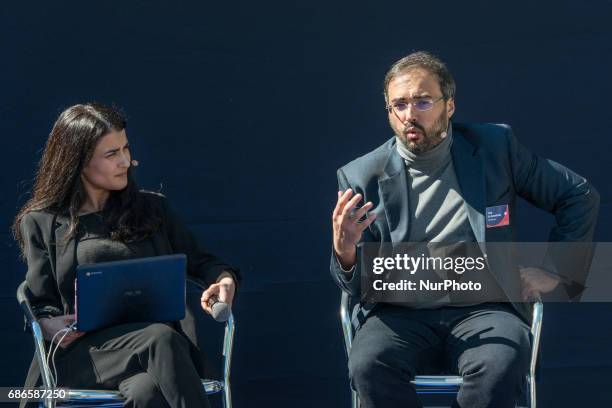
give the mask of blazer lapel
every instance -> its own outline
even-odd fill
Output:
[[[56,280],[58,284],[59,292],[62,296],[62,303],[66,312],[69,307],[69,303],[68,299],[64,298],[64,294],[74,294],[74,281],[67,278],[72,276],[77,263],[76,258],[76,242],[74,238],[67,240],[65,239],[68,233],[69,221],[67,217],[63,216],[57,216],[56,225],[52,226],[54,232],[51,237],[55,240],[55,257],[54,262],[55,266]]]
[[[477,242],[481,243],[485,243],[485,221],[484,217],[485,205],[485,180],[482,160],[476,147],[467,141],[463,135],[453,127],[453,144],[451,151],[456,175],[466,207],[468,218]]]
[[[397,151],[393,143],[385,168],[385,175],[378,181],[383,204],[392,242],[401,242],[408,238],[409,234],[409,206],[408,183],[405,163]]]
[[[60,263],[60,259],[68,258],[74,255],[75,244],[75,240],[73,239],[66,241],[66,237],[68,233],[69,221],[66,217],[61,216],[57,218],[57,225],[53,227],[55,228],[54,240],[55,238],[57,262]],[[66,263],[73,264],[73,259],[71,259],[67,262],[63,262]]]

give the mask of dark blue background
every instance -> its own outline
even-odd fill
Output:
[[[601,193],[602,205],[597,240],[612,241],[609,101],[612,90],[612,7],[610,1],[406,2],[243,1],[217,2],[47,2],[1,5],[0,14],[0,134],[3,143],[0,164],[1,261],[0,306],[5,317],[0,320],[1,355],[0,385],[21,385],[32,353],[32,342],[21,330],[21,316],[13,292],[25,273],[8,229],[14,216],[27,197],[42,147],[57,115],[70,104],[93,100],[120,105],[129,115],[128,133],[135,157],[141,162],[136,175],[141,187],[163,191],[205,246],[243,269],[245,282],[235,309],[238,325],[233,375],[235,406],[348,406],[348,385],[337,308],[340,294],[329,278],[328,263],[331,241],[330,219],[336,192],[335,169],[384,142],[391,135],[384,112],[381,83],[389,64],[413,50],[428,49],[446,60],[457,81],[456,120],[510,123],[521,141],[537,153],[563,163],[589,179]],[[601,406],[612,404],[612,307],[608,304],[546,305],[539,389],[541,407]],[[553,217],[524,205],[519,220],[522,240],[545,240]]]

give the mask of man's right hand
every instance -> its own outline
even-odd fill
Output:
[[[41,318],[39,321],[45,340],[51,341],[56,334],[61,330],[71,325],[75,320],[75,315],[63,315],[61,316]],[[85,334],[85,332],[80,332],[71,330],[63,339],[59,345],[60,347],[65,348],[75,340]],[[63,334],[58,334],[55,339],[56,344],[65,335]]]
[[[356,261],[356,246],[361,238],[363,231],[376,219],[376,214],[372,213],[362,222],[358,221],[373,207],[373,202],[368,202],[360,208],[355,211],[356,205],[363,199],[361,194],[353,195],[352,189],[347,189],[345,192],[339,191],[337,203],[332,215],[333,227],[333,245],[335,253],[343,269],[348,269],[352,268]]]

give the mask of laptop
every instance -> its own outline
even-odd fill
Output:
[[[89,331],[120,324],[134,322],[162,322],[177,321],[185,318],[186,286],[186,273],[187,257],[183,254],[169,255],[99,263],[78,265],[75,283],[75,303],[76,329],[80,331]]]

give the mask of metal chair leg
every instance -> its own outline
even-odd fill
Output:
[[[359,408],[359,400],[358,395],[356,391],[351,391],[351,402],[352,408]]]
[[[233,314],[231,314],[226,324],[223,347],[223,353],[224,359],[223,365],[224,375],[223,404],[224,408],[232,408],[231,389],[230,377],[232,357],[233,345],[235,330],[235,324]]]

